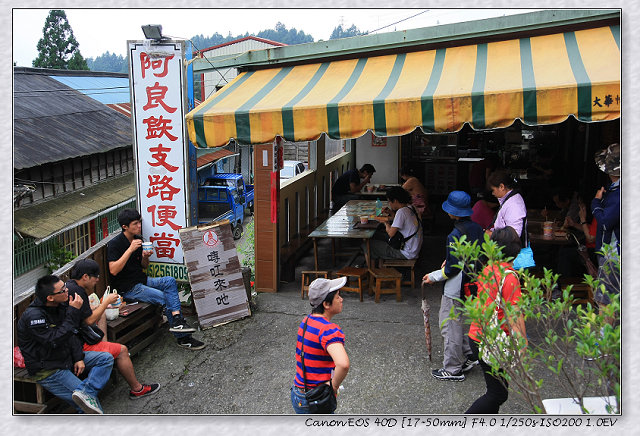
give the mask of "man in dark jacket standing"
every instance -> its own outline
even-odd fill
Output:
[[[599,288],[595,292],[594,299],[601,306],[610,304],[609,294],[618,294],[620,290],[620,272],[612,259],[613,253],[602,253],[603,244],[609,244],[616,248],[618,256],[620,252],[620,147],[618,143],[614,143],[602,151],[596,153],[595,161],[600,170],[608,174],[611,183],[607,188],[601,187],[596,193],[591,205],[592,213],[597,222],[596,245],[595,249],[598,254],[599,272],[598,277],[604,285],[606,292]]]
[[[453,242],[465,234],[467,242],[481,241],[484,237],[482,227],[469,219],[473,212],[469,195],[463,191],[452,191],[442,205],[443,209],[454,222],[454,228],[447,238],[446,258],[440,269],[427,274],[423,278],[423,282],[430,284],[445,280],[439,315],[439,322],[444,342],[443,368],[432,371],[432,376],[437,379],[451,381],[465,381],[464,373],[472,369],[479,362],[472,352],[467,334],[468,328],[461,319],[455,320],[450,318],[449,313],[454,306],[458,311],[462,305],[459,300],[462,296],[462,290],[464,285],[469,282],[469,278],[465,271],[455,267],[460,262],[453,254]]]
[[[38,280],[36,287],[36,298],[23,314],[18,322],[18,342],[29,375],[51,393],[76,407],[77,411],[95,414],[103,414],[97,395],[109,379],[113,364],[113,357],[108,353],[88,351],[83,353],[83,343],[76,333],[81,321],[80,309],[82,305],[82,298],[76,294],[72,299],[68,295],[68,291],[63,281],[54,275],[48,275]],[[88,374],[84,380],[77,378],[87,370]]]

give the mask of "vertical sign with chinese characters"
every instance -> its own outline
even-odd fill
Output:
[[[188,208],[187,176],[188,171],[184,124],[185,108],[184,75],[184,41],[163,41],[158,43],[150,41],[129,41],[130,82],[132,107],[132,119],[136,157],[138,206],[142,217],[142,230],[144,238],[153,243],[154,252],[150,259],[152,262],[183,263],[183,251],[177,230],[187,226]]]
[[[199,323],[203,328],[212,327],[251,315],[247,298],[247,294],[229,222],[225,220],[212,225],[184,228],[179,231],[189,275],[190,284]]]

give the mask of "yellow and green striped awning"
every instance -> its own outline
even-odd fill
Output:
[[[619,118],[621,105],[620,82],[620,29],[618,25],[570,32],[424,51],[293,66],[245,72],[186,115],[190,140],[199,147],[215,147],[225,145],[232,137],[241,143],[269,143],[278,135],[290,141],[316,140],[324,132],[332,138],[356,138],[371,130],[378,136],[396,136],[406,134],[419,127],[425,132],[456,132],[467,122],[475,129],[489,129],[509,126],[518,118],[528,125],[560,123],[571,115],[584,122],[608,120]]]

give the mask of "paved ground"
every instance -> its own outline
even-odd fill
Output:
[[[178,348],[172,336],[166,329],[157,341],[133,359],[140,381],[161,383],[162,389],[152,397],[131,401],[127,399],[127,385],[121,377],[103,392],[100,398],[107,414],[292,414],[289,393],[295,370],[294,352],[297,327],[303,315],[309,312],[308,299],[302,300],[299,293],[300,270],[310,268],[313,263],[312,253],[307,253],[296,272],[297,283],[282,283],[277,293],[256,295],[253,316],[222,326],[208,329],[194,334],[209,345],[202,351],[191,351]],[[404,287],[402,302],[396,302],[393,295],[383,296],[379,305],[368,295],[361,304],[356,294],[346,294],[343,312],[334,319],[346,334],[346,346],[351,362],[351,368],[340,395],[338,414],[461,414],[484,390],[483,374],[478,367],[474,368],[463,383],[439,381],[431,377],[430,371],[440,367],[442,360],[442,342],[437,323],[440,294],[440,287],[433,287],[428,294],[432,314],[433,362],[427,360],[420,290]],[[419,277],[441,264],[443,253],[444,236],[425,237],[423,252],[417,273]],[[502,408],[503,413],[530,413],[525,404],[515,393]],[[546,397],[562,396],[550,383],[545,389]],[[324,259],[328,259],[329,248],[325,243],[320,252]]]

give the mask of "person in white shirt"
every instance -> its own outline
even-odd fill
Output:
[[[419,215],[411,203],[411,195],[404,189],[400,187],[392,187],[387,192],[387,198],[389,206],[383,209],[383,215],[385,211],[388,216],[376,216],[376,220],[384,224],[384,230],[380,227],[370,242],[371,253],[372,259],[416,259],[419,255],[423,240],[423,235]],[[402,236],[403,241],[400,248],[395,248],[388,242],[399,232]]]

